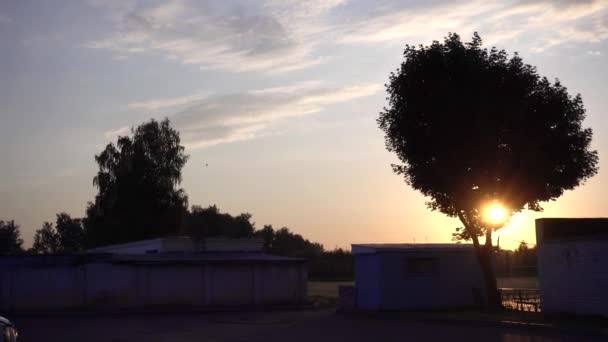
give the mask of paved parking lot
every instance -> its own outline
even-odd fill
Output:
[[[173,314],[119,314],[75,315],[56,317],[34,316],[12,317],[20,332],[21,341],[158,341],[312,341],[503,341],[523,342],[558,341],[589,341],[600,340],[587,336],[560,335],[554,332],[535,329],[531,330],[456,324],[444,324],[406,319],[384,319],[338,315],[331,310],[321,311],[235,313]]]

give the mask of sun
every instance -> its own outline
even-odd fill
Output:
[[[505,222],[507,218],[507,210],[498,202],[493,202],[486,206],[483,212],[484,219],[491,224],[501,224]]]

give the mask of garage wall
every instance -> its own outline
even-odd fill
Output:
[[[307,282],[306,266],[302,263],[266,263],[234,264],[138,265],[97,262],[89,264],[57,267],[24,267],[0,270],[0,310],[46,310],[69,309],[88,307],[105,308],[128,308],[157,305],[188,306],[210,305],[214,306],[288,304],[300,304],[306,302]]]

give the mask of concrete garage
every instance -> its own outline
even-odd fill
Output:
[[[8,257],[0,259],[0,311],[27,311],[90,308],[130,308],[154,306],[218,306],[297,304],[305,303],[307,299],[307,269],[305,260],[274,256],[259,252],[204,251],[196,253],[106,254],[96,254],[65,256],[38,256]]]
[[[355,262],[355,309],[376,311],[428,309],[472,306],[484,304],[483,280],[480,268],[472,245],[466,244],[352,244],[352,250]]]
[[[542,309],[544,313],[553,314],[565,313],[583,315],[602,315],[608,317],[608,218],[545,218],[536,220],[536,225],[538,260],[540,290]]]

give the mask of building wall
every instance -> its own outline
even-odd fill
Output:
[[[537,240],[539,275],[542,311],[551,314],[566,313],[584,315],[601,315],[608,316],[608,239],[600,235],[594,237],[584,236],[571,236],[566,239],[557,238],[553,239],[549,238],[545,239],[543,229],[552,229],[553,220],[537,220]],[[579,226],[582,234],[585,230],[584,226],[592,221],[586,220],[569,220],[560,222]]]
[[[473,251],[469,252],[415,252],[390,252],[355,256],[355,283],[357,295],[357,307],[368,310],[403,310],[460,307],[478,305],[483,298],[483,282],[480,268]],[[425,272],[417,273],[410,270],[409,261],[424,259]]]
[[[363,254],[361,255],[355,255],[354,261],[355,267],[356,304],[357,307],[364,310],[371,310],[375,311],[381,309],[381,289],[380,285],[381,281],[381,257],[376,254]]]
[[[302,263],[254,263],[151,265],[116,264],[105,262],[95,262],[82,265],[66,265],[58,267],[50,265],[39,267],[22,267],[0,270],[0,310],[48,310],[86,308],[129,308],[160,305],[177,306],[181,305],[196,306],[202,305],[219,306],[242,305],[298,304],[305,303],[307,286],[306,265]]]

